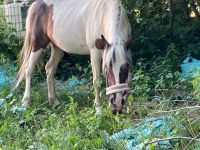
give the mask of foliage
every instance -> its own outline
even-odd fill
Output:
[[[200,83],[199,85],[200,81],[200,73],[198,72],[191,80],[192,85],[194,90],[194,95],[196,99],[200,100]]]
[[[47,85],[35,82],[32,89],[31,106],[25,111],[21,106],[20,108],[23,90],[20,86],[14,93],[10,94],[10,89],[9,85],[2,86],[0,90],[0,147],[4,149],[67,149],[108,149],[111,147],[117,148],[124,147],[124,142],[116,144],[111,142],[106,144],[104,143],[105,135],[108,137],[111,135],[128,127],[135,126],[146,117],[167,115],[171,115],[180,120],[186,129],[184,132],[175,125],[173,132],[178,134],[180,136],[197,137],[200,132],[199,123],[200,125],[199,110],[193,109],[178,110],[170,114],[171,110],[178,109],[199,104],[199,102],[194,95],[192,85],[187,81],[181,78],[177,72],[173,72],[173,67],[171,64],[171,56],[167,52],[164,57],[156,57],[150,61],[144,60],[139,60],[133,71],[133,81],[131,85],[133,91],[128,98],[129,114],[125,115],[119,115],[113,116],[107,106],[106,98],[103,93],[101,97],[103,105],[103,113],[96,117],[94,109],[92,106],[94,97],[91,82],[92,84],[91,76],[85,76],[86,81],[84,80],[80,83],[62,87],[58,82],[57,87],[58,98],[61,100],[62,104],[59,108],[55,109],[48,107],[46,86]],[[188,144],[188,140],[183,140],[179,139],[170,141],[174,149],[184,149],[186,146],[190,149],[198,148],[199,143],[194,140]],[[149,142],[158,138],[165,138],[165,134],[145,136],[144,140]],[[167,113],[158,113],[158,111],[167,111]],[[155,143],[152,143],[151,146],[153,150]],[[72,80],[77,80],[77,77],[73,77]],[[175,49],[172,44],[172,49]]]
[[[141,57],[149,59],[155,55],[163,55],[168,47],[172,42],[178,48],[179,52],[179,57],[182,58],[189,54],[194,55],[198,58],[199,52],[200,39],[199,29],[200,25],[199,16],[200,12],[199,10],[200,4],[198,0],[184,0],[186,1],[178,0],[158,0],[160,1],[154,0],[126,0],[124,2],[128,12],[132,28],[132,34],[133,40],[132,49],[134,58],[139,58]],[[172,7],[170,7],[170,2],[172,3]]]
[[[39,85],[33,88],[34,101],[32,101],[32,107],[25,111],[20,109],[19,104],[19,98],[15,96],[11,96],[4,99],[1,105],[0,114],[1,118],[0,129],[1,136],[0,141],[1,141],[0,146],[4,149],[16,148],[17,149],[67,149],[65,148],[72,149],[94,149],[96,148],[105,149],[102,143],[102,138],[101,134],[105,131],[110,134],[120,130],[129,124],[130,120],[119,116],[112,117],[111,111],[104,109],[101,116],[96,117],[94,110],[91,106],[86,105],[88,100],[92,102],[92,99],[86,99],[81,95],[76,95],[76,98],[69,95],[68,96],[64,95],[65,96],[60,95],[63,101],[63,105],[58,109],[54,110],[50,108],[45,104],[41,105],[42,101],[47,98],[45,94],[44,88]],[[5,86],[1,92],[1,97],[5,97],[9,92],[9,87]],[[85,87],[79,90],[81,91],[85,90]],[[68,92],[72,93],[74,89]],[[76,101],[81,98],[81,100]]]
[[[4,17],[4,13],[2,7],[0,7],[0,42],[0,64],[3,64],[9,61],[10,60],[16,60],[20,49],[21,49],[22,45],[22,39],[21,39],[15,35],[15,29],[10,28],[6,21]]]
[[[61,61],[61,62],[58,67],[58,72],[56,73],[57,77],[57,79],[64,80],[68,79],[70,76],[74,75],[78,76],[82,76],[91,75],[91,67],[89,61],[89,56],[78,56],[65,54],[64,58]]]
[[[179,60],[177,54],[176,55],[177,50],[174,45],[175,44],[171,44],[168,48],[165,54],[162,55],[165,55],[161,57],[159,56],[155,56],[149,61],[145,59],[139,59],[137,63],[133,70],[133,80],[132,78],[133,89],[135,96],[140,100],[139,96],[143,97],[141,101],[147,101],[151,99],[149,98],[153,96],[157,96],[159,95],[154,95],[166,90],[172,90],[173,92],[175,85],[178,86],[175,88],[183,88],[180,90],[185,90],[187,89],[185,84],[186,84],[183,79],[182,80],[178,71],[177,71],[179,67],[178,64]],[[180,85],[175,84],[179,83]],[[143,98],[146,97],[145,99]]]

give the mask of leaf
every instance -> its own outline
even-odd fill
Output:
[[[17,113],[18,115],[19,112],[22,113],[26,111],[26,108],[25,108],[21,106],[15,106],[11,108],[11,110],[14,114]]]
[[[127,99],[129,101],[127,102],[131,102],[135,99],[134,98],[132,94],[130,94]]]
[[[5,103],[5,99],[0,99],[0,107],[3,107]]]
[[[166,78],[169,79],[173,79],[173,77],[172,73],[168,73],[167,75],[166,73]]]

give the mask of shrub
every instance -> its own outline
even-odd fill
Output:
[[[15,31],[15,29],[13,29],[8,26],[4,17],[4,13],[2,8],[0,6],[0,42],[0,64],[7,62],[11,60],[16,60],[17,58],[17,56],[22,46],[22,39],[16,36]]]

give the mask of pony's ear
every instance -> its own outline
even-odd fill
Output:
[[[99,39],[99,38],[95,40],[95,45],[97,49],[106,49],[104,48],[109,46],[109,44],[108,42],[103,35],[101,35],[101,39]]]
[[[129,35],[128,39],[125,44],[127,50],[128,49],[129,49],[131,45],[132,41],[132,39]]]

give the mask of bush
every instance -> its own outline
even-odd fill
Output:
[[[16,36],[15,31],[15,29],[10,28],[7,24],[4,17],[3,9],[1,7],[0,10],[0,42],[0,64],[5,63],[12,60],[13,61],[15,61],[17,58],[17,56],[22,46],[22,39]]]
[[[199,18],[200,10],[199,12],[200,3],[195,0],[179,1],[181,0],[172,1],[172,9],[169,8],[169,4],[170,0],[158,0],[160,1],[154,0],[151,1],[147,0],[127,0],[123,2],[126,7],[132,28],[133,42],[132,47],[134,62],[139,58],[143,57],[144,58],[151,59],[155,55],[159,56],[163,56],[168,47],[172,42],[179,50],[179,58],[184,57],[189,54],[199,57],[200,53],[200,33],[199,35],[200,29],[200,16]],[[196,16],[191,17],[191,14],[195,12],[193,11],[197,9]],[[174,24],[170,24],[171,21]]]

